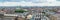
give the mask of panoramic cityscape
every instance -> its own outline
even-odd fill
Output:
[[[60,20],[60,0],[0,0],[0,20]]]
[[[60,14],[60,7],[59,6],[55,6],[47,7],[49,6],[42,7],[38,6],[32,7],[33,6],[29,7],[28,6],[24,7],[20,6],[15,7],[17,6],[13,7],[5,7],[7,6],[3,7],[4,6],[0,7],[0,20],[60,20],[60,16],[59,18]]]

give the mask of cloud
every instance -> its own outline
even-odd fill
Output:
[[[5,2],[4,1],[3,6],[40,6],[39,2],[38,4],[30,2],[26,2],[22,1],[23,2]]]
[[[47,2],[43,3],[37,3],[27,2],[21,1],[23,2],[3,2],[5,3],[0,2],[0,6],[60,6],[60,2],[58,2],[55,0],[47,0]]]

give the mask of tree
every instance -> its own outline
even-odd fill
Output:
[[[16,13],[22,13],[27,12],[27,11],[20,9],[19,10],[15,10]]]

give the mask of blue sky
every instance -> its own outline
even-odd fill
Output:
[[[4,2],[6,0],[0,0],[0,2]]]
[[[0,1],[33,1],[33,0],[0,0]],[[34,0],[35,1],[35,0]]]
[[[0,2],[22,2],[20,1],[30,2],[37,3],[35,2],[39,3],[41,1],[37,0],[0,0]]]
[[[0,6],[60,6],[60,2],[55,0],[0,0]],[[3,2],[5,3],[2,3]],[[37,4],[37,2],[38,2],[38,3]],[[42,2],[42,3],[41,4],[41,2]]]
[[[21,1],[23,0],[0,0],[0,2],[7,2],[5,1],[12,2],[16,2]]]

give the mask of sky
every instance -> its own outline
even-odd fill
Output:
[[[0,0],[0,6],[60,6],[60,2],[55,0]]]

